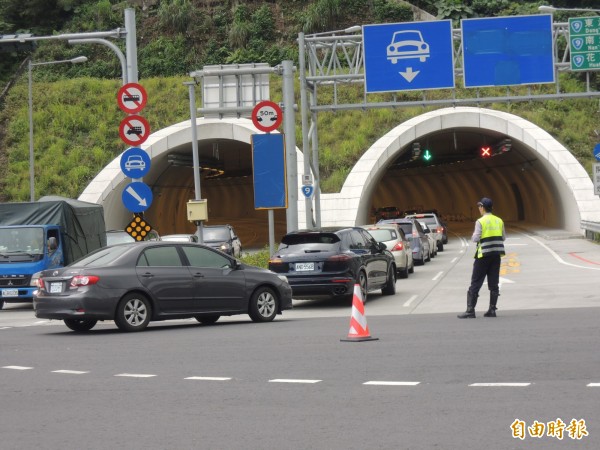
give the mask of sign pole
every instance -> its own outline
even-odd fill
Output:
[[[197,201],[201,200],[201,186],[198,143],[197,132],[197,124],[195,98],[195,82],[184,82],[183,84],[188,86],[190,106],[190,113],[192,142],[193,164],[194,177],[195,199]],[[196,221],[197,229],[196,234],[198,237],[199,243],[203,244],[203,225],[202,221]]]

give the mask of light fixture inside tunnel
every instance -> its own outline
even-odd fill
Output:
[[[207,179],[219,177],[225,173],[223,162],[215,158],[204,158],[199,160],[200,171]],[[193,168],[193,158],[190,156],[179,154],[168,154],[167,159],[169,164],[173,166],[180,166]]]

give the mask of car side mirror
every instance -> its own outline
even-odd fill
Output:
[[[377,242],[377,243],[376,247],[379,252],[384,252],[387,248],[386,244],[382,242]]]

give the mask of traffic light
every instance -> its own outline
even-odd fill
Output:
[[[412,159],[415,159],[419,157],[421,153],[421,150],[420,143],[416,142],[412,144]]]
[[[145,220],[141,214],[134,214],[134,217],[124,230],[137,241],[143,241],[151,230],[152,230],[152,226]]]
[[[487,158],[509,152],[512,148],[512,143],[511,139],[506,138],[494,144],[486,144],[482,145],[479,149],[479,156],[482,158]]]
[[[490,146],[488,145],[484,145],[486,146],[481,146],[480,149],[479,153],[482,158],[488,158],[492,156],[492,150]]]
[[[433,155],[428,148],[423,152],[422,156],[423,160],[427,161],[425,162],[429,162],[432,160],[433,156]]]

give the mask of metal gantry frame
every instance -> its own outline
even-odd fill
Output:
[[[364,54],[362,28],[357,26],[342,30],[306,35],[299,33],[299,65],[304,163],[304,177],[314,174],[314,220],[312,212],[312,200],[306,199],[306,224],[321,227],[319,163],[317,116],[319,112],[326,111],[361,110],[380,108],[477,105],[498,102],[505,102],[600,97],[600,91],[590,89],[590,71],[586,72],[586,90],[579,92],[561,92],[559,73],[570,71],[570,60],[567,22],[553,23],[553,50],[555,70],[555,93],[533,94],[530,85],[506,86],[506,96],[488,96],[482,95],[480,88],[450,89],[436,90],[449,92],[446,98],[428,98],[427,91],[423,90],[420,99],[414,99],[416,91],[378,94],[379,100],[370,100],[369,95],[364,88],[362,102],[350,103],[342,103],[338,101],[340,89],[351,84],[365,84]],[[452,30],[455,79],[463,77],[463,64],[462,29]],[[318,103],[320,87],[327,88],[332,99],[331,103],[323,104]],[[381,96],[392,98],[387,101],[380,101]],[[527,93],[521,93],[525,87]]]

